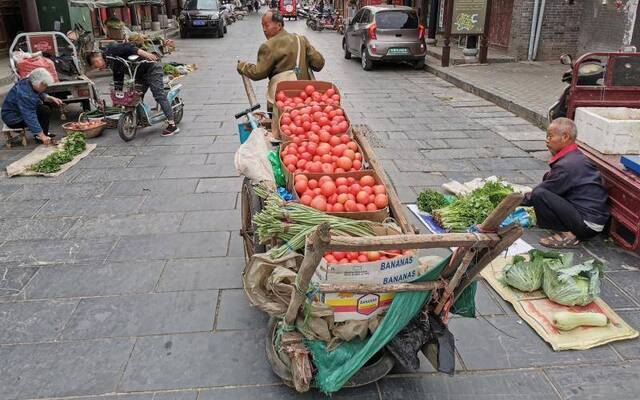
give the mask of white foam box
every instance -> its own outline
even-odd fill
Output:
[[[420,263],[415,255],[405,255],[386,260],[349,264],[331,264],[322,259],[311,281],[318,283],[360,283],[385,284],[408,282],[415,280],[420,274]],[[377,315],[386,310],[390,305],[394,297],[394,293],[372,293],[368,294],[346,293],[328,293],[318,296],[318,300],[333,307],[335,321],[340,322],[348,320],[365,320]]]
[[[620,107],[578,107],[576,111],[574,119],[578,130],[578,141],[583,143],[604,154],[640,154],[640,109]]]

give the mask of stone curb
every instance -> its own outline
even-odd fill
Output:
[[[466,81],[462,78],[446,71],[446,68],[440,68],[428,63],[425,65],[427,72],[432,74],[451,83],[467,92],[471,93],[490,101],[497,105],[534,124],[542,129],[546,129],[548,124],[547,117],[533,110],[526,105],[519,103],[489,89],[473,83]]]

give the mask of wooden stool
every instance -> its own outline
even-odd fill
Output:
[[[20,139],[23,147],[26,147],[28,142],[26,133],[27,129],[25,128],[15,128],[17,129],[9,128],[5,123],[2,128],[2,132],[6,138],[6,146],[9,150],[12,146],[12,143],[16,141],[16,139]],[[15,134],[17,136],[12,136]]]

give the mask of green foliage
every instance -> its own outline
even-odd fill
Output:
[[[447,199],[445,195],[435,190],[431,189],[426,189],[420,193],[417,198],[417,205],[419,210],[428,213],[432,213],[436,209],[446,206],[448,203]]]
[[[434,210],[433,215],[443,227],[452,232],[465,232],[470,226],[481,223],[502,200],[508,195],[514,192],[512,187],[499,181],[493,182],[488,180],[484,185],[476,189],[467,195],[458,197],[452,204]]]
[[[63,165],[71,161],[77,155],[83,152],[86,148],[85,135],[81,132],[73,132],[65,137],[63,145],[64,149],[55,151],[44,159],[32,165],[31,170],[42,173],[53,173],[59,171]]]

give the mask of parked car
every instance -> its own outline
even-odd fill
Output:
[[[180,34],[181,38],[187,38],[193,33],[212,33],[217,37],[222,38],[227,31],[227,23],[220,5],[219,0],[185,0],[184,7],[179,16]]]
[[[367,71],[372,69],[376,61],[410,62],[416,69],[424,68],[426,52],[425,29],[419,22],[418,16],[415,10],[409,7],[388,5],[389,6],[366,6],[359,10],[346,28],[343,40],[344,57],[349,60],[352,56],[361,57],[362,68]]]

